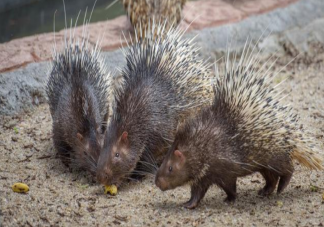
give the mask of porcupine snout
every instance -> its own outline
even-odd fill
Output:
[[[98,171],[97,172],[96,177],[98,182],[105,185],[110,185],[111,182],[109,182],[113,175],[111,170],[109,168],[105,167],[106,168],[103,168]]]
[[[156,186],[162,190],[162,191],[166,190],[164,188],[164,184],[162,180],[158,178],[156,178],[155,182]]]
[[[164,191],[168,189],[169,187],[168,183],[165,179],[164,177],[159,176],[159,174],[157,174],[155,179],[155,183],[158,188],[160,188],[161,191]]]

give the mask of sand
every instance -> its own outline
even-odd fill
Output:
[[[224,204],[225,193],[215,186],[210,189],[198,208],[194,210],[187,210],[180,205],[189,199],[190,192],[188,187],[178,188],[172,191],[162,192],[154,185],[154,179],[151,175],[141,181],[126,183],[119,191],[118,195],[114,197],[103,194],[103,187],[97,184],[87,172],[67,168],[62,164],[53,147],[51,137],[51,119],[48,106],[42,105],[28,113],[13,117],[0,117],[0,226],[178,226],[324,226],[324,172],[309,171],[296,164],[296,170],[289,186],[281,195],[274,194],[266,198],[258,196],[257,191],[265,184],[259,173],[238,180],[238,198],[235,204],[231,205]],[[296,60],[285,70],[279,74],[276,83],[286,76],[290,76],[281,86],[286,88],[288,96],[282,101],[292,105],[295,111],[299,113],[304,128],[310,129],[316,138],[323,142],[324,124],[324,55],[319,55],[307,62],[303,59]],[[29,185],[30,191],[26,194],[19,194],[12,191],[11,186],[16,182],[23,182]],[[275,66],[274,72],[288,62],[292,58],[283,55]]]

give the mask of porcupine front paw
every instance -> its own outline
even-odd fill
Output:
[[[230,204],[234,204],[234,203],[236,199],[236,197],[234,196],[227,196],[224,200],[225,203]]]
[[[273,193],[274,189],[270,188],[265,186],[265,187],[261,189],[258,191],[258,195],[265,197],[271,195]]]
[[[184,203],[183,206],[184,207],[188,209],[193,209],[197,207],[199,203],[197,200],[194,200],[190,199],[190,200]]]
[[[279,177],[279,176],[267,170],[264,170],[260,172],[264,178],[266,182],[266,184],[263,188],[258,191],[258,195],[263,196],[268,196],[272,194],[276,187]]]
[[[205,195],[210,185],[207,180],[203,178],[200,182],[197,182],[197,184],[191,186],[191,197],[189,201],[183,204],[184,207],[188,209],[192,209],[196,208],[201,200]]]

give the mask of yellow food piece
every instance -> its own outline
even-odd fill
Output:
[[[109,194],[114,196],[115,195],[117,194],[117,186],[116,185],[112,185],[108,186],[106,184],[105,189],[105,194],[108,194],[109,192]]]
[[[29,189],[28,185],[27,185],[23,183],[16,183],[12,186],[12,190],[15,192],[20,193],[25,193],[29,191]]]
[[[278,207],[282,207],[283,206],[283,202],[282,201],[278,201],[276,202]]]

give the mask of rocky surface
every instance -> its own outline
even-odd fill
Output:
[[[26,67],[22,68],[18,70],[0,75],[0,114],[10,114],[15,113],[22,112],[40,104],[46,102],[46,95],[45,91],[46,81],[48,74],[49,62],[43,63],[34,63],[30,64]]]

